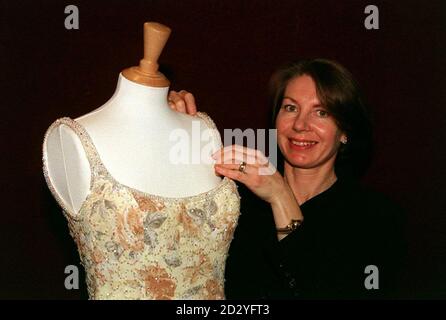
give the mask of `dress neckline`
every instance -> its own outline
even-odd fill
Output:
[[[91,137],[85,127],[77,121],[69,117],[64,117],[75,125],[83,134],[80,138],[85,137],[93,150],[98,163],[93,164],[95,165],[99,165],[105,173],[109,179],[119,186],[129,190],[133,193],[146,198],[163,202],[189,202],[196,199],[206,198],[210,195],[214,194],[221,188],[232,181],[230,178],[225,177],[214,187],[207,191],[199,193],[195,195],[188,196],[182,197],[168,197],[154,194],[143,191],[129,186],[119,181],[112,175],[103,162]],[[90,168],[91,174],[91,183],[93,183],[94,176],[92,168]],[[202,117],[198,111],[197,113],[198,116]]]
[[[307,206],[311,206],[311,204],[315,202],[317,203],[318,201],[318,199],[322,199],[328,196],[342,184],[342,181],[340,181],[339,176],[328,188],[312,197],[300,205],[299,204],[300,207]]]

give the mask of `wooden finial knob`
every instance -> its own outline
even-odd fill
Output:
[[[166,43],[171,32],[171,29],[159,23],[153,22],[146,22],[144,25],[144,57],[140,61],[139,66],[126,69],[121,73],[129,80],[141,84],[156,87],[166,87],[170,84],[167,78],[158,71],[158,59]]]

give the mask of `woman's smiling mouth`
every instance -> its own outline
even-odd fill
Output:
[[[318,143],[317,141],[307,140],[301,140],[289,139],[288,138],[291,149],[296,150],[298,151],[311,149],[313,147]]]

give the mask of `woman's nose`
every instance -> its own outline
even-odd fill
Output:
[[[295,120],[293,124],[293,129],[296,131],[308,131],[309,129],[309,124],[306,115],[302,114],[298,114],[295,119]]]

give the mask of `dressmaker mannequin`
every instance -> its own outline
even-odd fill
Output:
[[[169,106],[167,100],[169,81],[158,70],[157,60],[170,34],[170,29],[158,23],[144,23],[144,56],[139,66],[124,70],[119,77],[116,91],[109,101],[99,108],[74,120],[86,129],[94,144],[103,163],[113,178],[124,185],[142,192],[165,197],[178,198],[187,197],[202,193],[216,187],[222,180],[214,174],[212,161],[198,163],[174,164],[169,157],[171,148],[179,142],[168,140],[173,130],[181,129],[188,133],[189,141],[184,141],[190,152],[189,159],[200,159],[201,152],[210,141],[202,141],[199,148],[192,148],[192,132],[193,125],[200,128],[201,132],[209,131],[209,123],[201,118],[187,115],[173,111]],[[62,124],[47,133],[43,148],[44,165],[53,188],[68,209],[77,213],[90,191],[90,171],[89,164],[80,140],[70,127]],[[214,145],[208,153],[210,160],[210,154],[219,148],[219,137],[210,138]]]

